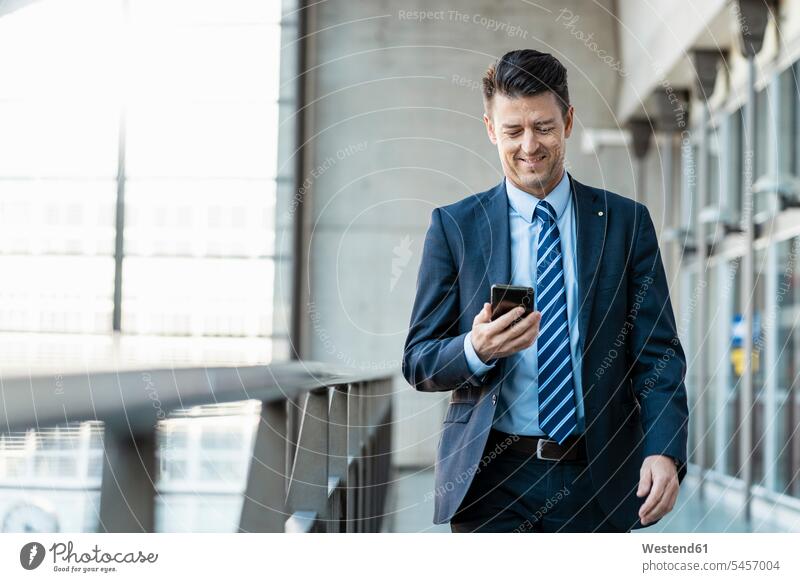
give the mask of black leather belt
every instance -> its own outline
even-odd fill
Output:
[[[560,446],[556,441],[541,437],[518,435],[514,435],[491,429],[487,446],[493,447],[499,444],[505,448],[542,460],[559,461],[583,461],[587,459],[584,435],[572,435]]]

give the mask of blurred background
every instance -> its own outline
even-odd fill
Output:
[[[503,179],[500,162],[482,124],[481,79],[488,66],[509,49],[532,48],[552,53],[566,65],[577,122],[567,147],[567,168],[579,180],[646,203],[658,230],[679,330],[690,363],[686,382],[691,404],[690,472],[674,512],[648,531],[800,531],[800,279],[797,273],[800,244],[800,4],[787,0],[592,0],[374,0],[0,0],[0,384],[4,414],[0,418],[0,527],[8,531],[450,531],[433,523],[433,462],[448,394],[417,394],[399,372],[426,229],[433,209],[491,187]]]

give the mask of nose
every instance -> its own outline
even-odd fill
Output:
[[[536,137],[535,132],[527,128],[524,133],[522,142],[521,146],[523,151],[526,155],[531,155],[535,153],[538,148],[538,141]]]

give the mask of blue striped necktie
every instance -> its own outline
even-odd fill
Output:
[[[577,415],[574,393],[566,296],[560,240],[555,211],[548,202],[540,200],[533,214],[543,222],[538,237],[537,254],[536,307],[542,314],[537,342],[539,428],[560,445],[577,427]]]

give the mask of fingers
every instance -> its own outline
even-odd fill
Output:
[[[653,510],[650,515],[645,517],[649,521],[659,519],[671,511],[673,508],[677,499],[679,487],[677,483],[674,484],[668,483],[667,487],[667,491],[662,498],[662,502]]]
[[[520,306],[504,314],[494,321],[491,321],[491,304],[485,302],[482,309],[473,319],[473,343],[481,358],[481,352],[489,357],[504,357],[531,346],[538,335],[541,313],[536,311],[530,313],[515,324],[511,325],[524,314],[524,309]]]
[[[524,309],[521,307],[516,307],[489,324],[489,329],[492,334],[499,334],[505,330],[519,317],[524,313]]]
[[[658,520],[672,510],[677,499],[679,487],[676,479],[666,479],[666,483],[664,489],[664,493],[659,501],[654,508],[643,516],[642,525]]]
[[[646,495],[650,490],[652,483],[652,473],[649,464],[643,466],[641,470],[640,475],[639,487],[636,494],[638,497],[642,497]]]
[[[503,332],[499,337],[510,349],[523,349],[531,345],[538,335],[541,318],[541,313],[534,311],[528,315],[518,323]]]
[[[639,517],[643,525],[650,521],[654,510],[662,501],[666,490],[667,479],[659,476],[654,479],[650,493],[645,502],[641,507],[639,511]]]

